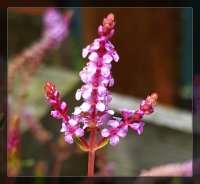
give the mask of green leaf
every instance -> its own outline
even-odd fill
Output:
[[[73,136],[75,142],[80,149],[87,152],[89,149],[88,148],[82,141],[79,137]]]
[[[95,147],[94,151],[95,149],[95,151],[101,148],[102,148],[108,144],[109,140],[109,139],[110,138],[106,139],[106,141],[101,144],[97,147]]]
[[[34,164],[35,163],[33,159],[29,159],[21,161],[21,166],[24,167],[32,167]]]

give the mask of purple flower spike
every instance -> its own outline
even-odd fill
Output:
[[[118,117],[109,118],[114,115],[114,111],[108,107],[112,99],[112,96],[108,90],[108,88],[114,85],[114,81],[111,70],[113,62],[119,62],[119,56],[116,51],[114,45],[110,42],[110,38],[113,36],[115,23],[114,16],[113,14],[109,14],[105,19],[104,17],[102,24],[98,28],[98,33],[99,37],[92,42],[91,44],[86,46],[82,51],[82,57],[87,59],[86,66],[80,71],[79,75],[83,83],[82,87],[78,89],[75,95],[76,100],[83,100],[82,104],[74,108],[74,111],[71,116],[67,116],[68,109],[68,105],[61,100],[59,93],[55,88],[55,86],[49,82],[46,83],[45,88],[45,94],[47,99],[51,104],[52,109],[51,114],[54,118],[62,119],[62,127],[60,131],[65,133],[65,141],[71,144],[74,142],[85,151],[93,151],[99,149],[104,146],[105,146],[108,141],[112,146],[116,146],[119,142],[120,138],[125,138],[128,132],[128,128],[130,128],[140,135],[143,131],[145,123],[141,122],[144,115],[148,115],[152,113],[157,102],[158,95],[154,93],[141,102],[139,109],[133,110],[132,109],[120,108],[122,114],[122,118]],[[89,142],[83,137],[86,131],[90,132]],[[48,27],[48,20],[54,16],[55,12],[52,12],[52,14],[45,18]],[[101,138],[97,141],[96,132],[101,131]],[[58,19],[58,22],[63,23],[63,19]]]

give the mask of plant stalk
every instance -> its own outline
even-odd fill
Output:
[[[91,128],[90,131],[90,143],[88,159],[88,176],[94,176],[94,169],[95,153],[94,149],[95,145],[95,131],[97,131],[93,128]]]

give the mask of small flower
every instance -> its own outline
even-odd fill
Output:
[[[67,122],[70,123],[66,125],[66,123],[62,123],[62,127],[60,131],[63,132],[65,132],[65,141],[69,143],[70,144],[74,143],[73,142],[73,137],[71,136],[76,135],[77,137],[81,137],[85,134],[84,133],[83,129],[78,126],[78,122],[76,120],[72,119],[71,119]]]
[[[125,108],[121,108],[119,109],[122,113],[122,115],[125,121],[126,120],[129,118],[130,118],[130,116],[135,112],[133,110],[129,110]]]
[[[108,129],[104,129],[101,131],[101,135],[104,137],[110,137],[110,144],[113,146],[117,145],[119,142],[119,136],[123,138],[126,136],[127,132],[127,126],[120,129],[120,128],[117,127],[120,125],[119,121],[115,120],[109,120],[107,124],[111,126],[112,127]]]
[[[143,132],[143,128],[145,124],[146,123],[140,122],[138,123],[129,124],[129,127],[132,129],[139,135]]]

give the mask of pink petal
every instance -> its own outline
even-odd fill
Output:
[[[59,111],[55,110],[53,111],[51,111],[51,115],[55,118],[60,119],[62,118],[62,116]]]
[[[95,64],[91,62],[90,61],[87,67],[87,73],[91,75],[91,76],[94,75],[97,69],[96,64]]]
[[[88,77],[85,71],[81,71],[79,74],[79,76],[80,76],[82,81],[85,82],[87,82]]]
[[[107,67],[102,67],[101,69],[101,73],[104,77],[108,77],[110,74],[110,69]]]
[[[107,124],[113,127],[113,128],[117,128],[115,127],[119,126],[119,122],[115,120],[109,120]]]
[[[109,87],[112,87],[114,84],[114,79],[112,78],[110,78],[109,83]]]
[[[114,61],[118,62],[119,58],[119,56],[115,50],[112,54]]]
[[[113,59],[109,54],[105,54],[103,57],[103,62],[108,63],[110,63]]]
[[[99,86],[97,92],[98,90],[98,93],[100,96],[105,95],[106,91],[106,88],[103,86]]]
[[[83,112],[85,112],[89,110],[91,106],[89,103],[85,102],[81,105],[80,109],[81,108]]]
[[[78,137],[82,137],[84,134],[84,132],[82,128],[78,128],[77,130],[76,128],[75,135]]]
[[[90,46],[88,45],[87,47],[82,50],[82,57],[84,58],[88,55]]]
[[[96,104],[96,108],[100,111],[101,111],[101,112],[105,110],[105,104],[101,102],[99,102]]]
[[[69,124],[73,126],[77,124],[77,121],[73,119],[70,119],[69,122]]]
[[[98,56],[96,52],[92,52],[89,57],[88,57],[90,61],[96,61],[98,58]]]
[[[65,132],[67,128],[65,124],[66,123],[62,123],[62,127],[60,131],[61,132]]]
[[[91,95],[93,89],[91,88],[89,88],[85,90],[84,89],[82,95],[84,99],[88,99]]]
[[[98,41],[94,41],[90,48],[91,49],[92,49],[96,50],[100,48],[100,45]]]
[[[110,144],[113,146],[117,145],[119,142],[119,137],[117,136],[112,136],[110,139]]]
[[[64,112],[66,110],[67,106],[68,105],[64,102],[62,102],[61,104],[61,108]]]
[[[117,134],[119,136],[123,138],[126,136],[127,132],[126,130],[122,128],[122,129],[119,130]]]
[[[101,131],[101,135],[104,137],[108,137],[110,135],[110,131],[108,129],[104,129]]]
[[[105,49],[108,51],[112,52],[114,48],[114,47],[110,42],[105,44]]]
[[[66,135],[65,137],[65,141],[69,143],[70,144],[74,143],[73,142],[73,139],[71,135]]]
[[[136,130],[136,133],[140,135],[143,131],[143,126],[144,128],[145,123],[141,122],[140,123],[136,123],[130,124],[129,125],[135,132]]]

